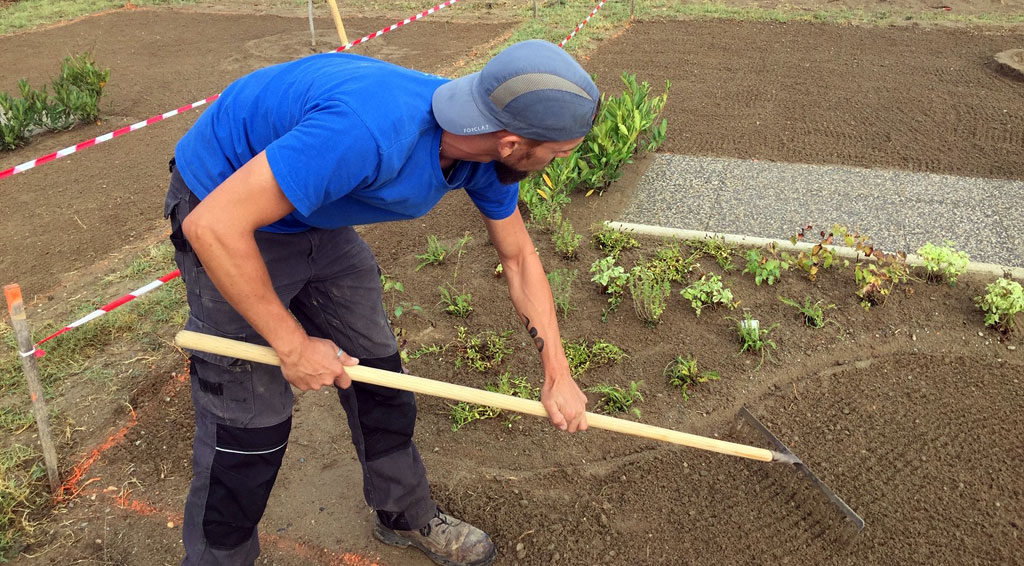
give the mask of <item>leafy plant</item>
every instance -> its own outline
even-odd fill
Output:
[[[456,352],[455,365],[457,369],[466,366],[480,372],[486,371],[495,367],[503,362],[514,350],[507,340],[513,331],[509,330],[498,333],[491,331],[485,331],[474,335],[468,334],[467,328],[459,326],[457,332],[457,337],[449,346],[455,348]]]
[[[576,233],[570,222],[566,219],[562,218],[558,222],[553,233],[552,238],[557,251],[563,255],[566,259],[574,259],[578,248],[582,239],[582,235]]]
[[[652,326],[657,324],[667,307],[667,300],[671,293],[671,286],[669,281],[658,273],[643,265],[637,265],[630,271],[628,283],[635,310],[639,318],[647,324]]]
[[[593,240],[596,247],[610,257],[617,258],[623,250],[635,248],[640,246],[638,240],[628,233],[617,230],[605,226],[593,235]]]
[[[450,406],[450,418],[452,422],[451,431],[456,431],[472,421],[493,418],[502,414],[501,409],[492,407],[461,402]],[[484,385],[486,390],[516,397],[532,400],[538,400],[540,396],[539,388],[532,387],[524,377],[513,378],[509,371],[500,376],[497,383]],[[506,426],[510,427],[519,416],[511,415],[506,422]]]
[[[609,305],[602,314],[602,320],[605,320],[608,314],[616,309],[621,302],[622,298],[629,276],[623,267],[615,265],[616,259],[613,255],[594,261],[589,272],[595,274],[590,281],[600,284],[604,293],[610,295],[608,301]]]
[[[682,251],[680,243],[674,239],[665,243],[657,249],[655,257],[646,262],[646,267],[660,276],[669,281],[685,284],[687,275],[697,267],[696,259],[701,255],[698,251],[686,256]]]
[[[750,273],[754,275],[755,281],[758,286],[765,281],[770,286],[781,279],[781,271],[788,268],[788,262],[781,260],[775,255],[774,245],[770,245],[767,256],[757,249],[748,250],[746,257],[747,260],[746,267],[742,273]]]
[[[520,182],[520,199],[526,204],[530,217],[530,224],[546,231],[554,229],[562,218],[561,211],[570,201],[569,193],[575,186],[577,180],[564,178],[568,167],[566,160],[555,160],[547,167],[542,175],[530,177]],[[552,182],[552,176],[558,180]]]
[[[472,293],[459,293],[452,284],[438,287],[441,298],[439,304],[444,306],[444,311],[454,316],[465,318],[474,310],[471,305]]]
[[[796,256],[784,251],[781,255],[782,259],[791,265],[794,265],[806,273],[810,281],[815,281],[821,268],[827,269],[835,264],[836,253],[826,246],[833,244],[834,238],[834,232],[827,233],[823,230],[819,232],[822,241],[812,247],[810,251],[800,251]],[[808,232],[813,229],[812,225],[807,225],[796,234],[790,238],[790,242],[795,245],[797,241],[802,241]]]
[[[692,248],[696,253],[714,258],[719,265],[723,270],[728,271],[735,269],[735,265],[732,260],[732,255],[735,249],[732,245],[726,243],[723,238],[710,238],[707,239],[691,241],[690,244]]]
[[[670,385],[680,388],[684,400],[689,400],[688,386],[719,379],[721,375],[716,371],[708,371],[700,372],[698,369],[697,360],[692,354],[688,354],[685,358],[681,356],[677,356],[664,369],[663,374],[668,378]]]
[[[392,276],[381,273],[381,283],[384,296],[384,306],[385,310],[396,319],[400,318],[406,311],[411,311],[422,312],[423,309],[418,305],[404,301],[395,303],[393,296],[395,293],[404,293],[404,285]],[[389,306],[387,297],[392,296],[391,304]]]
[[[416,267],[416,271],[427,265],[438,265],[444,262],[450,253],[450,249],[440,242],[436,235],[429,235],[426,253],[414,256],[421,261]]]
[[[723,305],[731,309],[736,308],[731,290],[724,287],[720,276],[712,274],[707,274],[680,291],[681,295],[690,302],[698,317],[704,308]]]
[[[935,246],[929,241],[915,252],[923,259],[925,268],[927,272],[929,281],[936,282],[944,280],[951,286],[955,286],[959,275],[965,272],[969,261],[969,254],[955,249],[953,242],[947,240],[943,246]]]
[[[578,378],[589,370],[608,363],[619,361],[626,356],[622,349],[611,343],[601,340],[596,340],[589,346],[585,340],[574,342],[567,342],[563,341],[563,345],[572,376]]]
[[[829,304],[822,306],[824,301],[820,300],[812,303],[809,296],[805,296],[804,301],[802,305],[794,300],[779,296],[779,300],[785,304],[798,309],[799,313],[803,315],[805,325],[812,328],[821,328],[825,325],[824,311],[837,308],[834,304]]]
[[[861,298],[861,305],[867,310],[873,305],[884,304],[896,284],[905,282],[909,279],[910,271],[905,252],[886,253],[872,245],[869,237],[850,230],[841,225],[835,225],[824,241],[830,243],[838,236],[847,247],[853,247],[859,254],[863,254],[866,261],[859,261],[855,267],[855,279],[858,285],[857,296]]]
[[[561,268],[551,272],[547,275],[556,308],[561,311],[563,316],[567,316],[572,309],[571,302],[571,296],[572,286],[577,276],[577,270],[570,270]]]
[[[1004,334],[1012,332],[1015,326],[1015,316],[1024,310],[1024,291],[1020,284],[1008,278],[1003,277],[988,285],[986,289],[986,295],[975,297],[975,303],[985,314],[985,325],[995,328]]]
[[[777,348],[776,342],[768,338],[770,332],[780,325],[776,324],[767,328],[760,328],[759,321],[753,319],[749,312],[744,312],[744,320],[738,320],[732,317],[726,317],[730,320],[737,322],[737,330],[741,345],[740,353],[749,351],[761,354],[761,359],[754,371],[760,369],[766,355],[770,356],[770,351]]]
[[[631,381],[627,390],[618,386],[601,384],[587,389],[584,391],[598,393],[602,396],[597,404],[599,409],[607,413],[621,412],[626,413],[631,412],[639,418],[641,415],[640,409],[631,406],[636,402],[645,400],[639,389],[643,382]]]

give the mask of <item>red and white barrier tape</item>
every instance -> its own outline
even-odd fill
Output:
[[[0,172],[0,179],[20,173],[45,163],[58,159],[131,132],[213,101],[220,97],[219,93],[199,101],[136,123],[79,143],[30,161],[9,168]],[[433,7],[350,43],[333,51],[340,52],[383,34],[387,33],[458,2],[460,0],[448,0]]]
[[[601,0],[598,4],[588,16],[579,24],[576,27],[567,37],[558,44],[559,47],[563,47],[571,39],[583,28],[598,11],[605,3],[605,0]]]
[[[45,351],[37,347],[49,340],[83,324],[100,317],[122,305],[131,301],[147,293],[180,276],[180,270],[177,269],[101,307],[87,315],[69,324],[60,330],[41,340],[36,343],[34,353],[35,357],[41,357],[45,355]]]

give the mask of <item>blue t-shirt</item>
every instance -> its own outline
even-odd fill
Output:
[[[424,216],[450,189],[464,188],[484,216],[498,221],[514,213],[518,196],[517,184],[503,185],[498,180],[491,163],[459,162],[446,180],[439,166],[439,147],[442,130],[430,110],[432,93],[448,80],[362,56],[332,53],[312,56],[258,70],[233,82],[176,145],[175,155],[180,175],[193,193],[201,200],[259,152],[265,150],[274,178],[296,210],[261,230],[283,233],[301,232],[313,227],[326,229]]]

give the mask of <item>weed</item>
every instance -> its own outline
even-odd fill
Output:
[[[562,342],[570,368],[570,374],[577,379],[589,370],[608,363],[619,361],[626,356],[622,349],[611,343],[596,339],[589,347],[585,340],[574,342]]]
[[[727,319],[737,322],[737,330],[741,345],[740,353],[749,351],[761,354],[761,359],[755,370],[759,370],[766,356],[770,356],[770,351],[778,348],[776,344],[773,340],[768,338],[768,334],[780,325],[777,324],[773,325],[768,328],[760,328],[758,321],[752,318],[749,312],[744,312],[744,320],[738,320],[732,317],[727,317]]]
[[[646,267],[668,281],[686,284],[686,276],[699,266],[696,262],[701,253],[696,252],[684,257],[680,244],[676,239],[665,243],[657,249],[655,257],[646,262]]]
[[[627,390],[618,386],[601,384],[587,389],[584,391],[599,393],[601,397],[597,404],[599,409],[607,413],[621,412],[626,413],[631,412],[639,418],[641,415],[640,409],[631,406],[636,402],[645,400],[638,388],[644,383],[642,382],[631,381]]]
[[[966,252],[956,250],[952,241],[946,241],[944,246],[935,246],[929,241],[915,252],[923,259],[925,268],[927,272],[929,281],[936,282],[944,280],[951,286],[956,286],[958,276],[965,272],[970,258]]]
[[[616,258],[620,255],[621,251],[641,246],[638,240],[629,234],[606,226],[604,226],[592,236],[595,247],[609,256]]]
[[[704,308],[724,305],[731,310],[736,307],[731,290],[723,286],[721,277],[713,274],[706,274],[681,291],[681,295],[690,302],[698,317]]]
[[[552,239],[558,252],[567,259],[575,259],[578,248],[583,236],[577,233],[569,221],[565,219],[560,219],[552,235]]]
[[[602,321],[606,320],[608,314],[616,309],[621,302],[623,293],[629,277],[624,268],[615,264],[616,260],[615,256],[608,256],[594,262],[590,269],[590,273],[595,273],[591,280],[602,286],[602,291],[610,296],[608,300],[609,305],[602,314]]]
[[[732,260],[732,255],[735,249],[732,245],[726,243],[723,238],[712,238],[708,239],[691,241],[689,242],[692,249],[699,254],[709,256],[715,259],[716,261],[723,270],[728,271],[735,269],[735,265]]]
[[[781,270],[788,269],[789,265],[785,260],[779,259],[776,254],[774,245],[769,245],[767,256],[757,249],[748,250],[746,257],[747,261],[746,266],[742,273],[750,273],[754,275],[755,281],[758,286],[764,281],[770,286],[781,279]]]
[[[664,369],[663,374],[668,378],[670,385],[680,388],[684,401],[689,399],[688,386],[719,379],[721,375],[716,371],[708,371],[700,372],[698,369],[697,360],[692,354],[688,354],[685,358],[681,356],[677,356]]]
[[[459,293],[452,284],[438,287],[441,298],[439,305],[444,305],[444,311],[454,316],[465,318],[474,310],[471,305],[472,293]]]
[[[985,314],[985,325],[995,328],[1004,334],[1008,334],[1013,331],[1015,324],[1015,316],[1024,310],[1024,291],[1019,283],[1004,277],[988,285],[986,289],[986,295],[975,297],[975,303]]]
[[[471,421],[498,417],[502,412],[499,408],[491,407],[462,402],[450,406],[450,418],[452,422],[451,431],[457,431]],[[532,387],[524,377],[513,378],[509,371],[499,377],[497,384],[485,384],[485,389],[489,391],[530,400],[537,400],[541,397],[539,388]],[[515,420],[520,419],[519,415],[512,414],[506,421],[506,426],[510,428]]]
[[[471,336],[465,327],[458,327],[458,336],[452,344],[456,349],[457,355],[455,362],[456,369],[466,366],[480,372],[486,371],[500,365],[514,350],[507,340],[513,331],[509,330],[498,333],[491,331],[485,331]]]
[[[825,325],[824,311],[831,309],[835,309],[836,305],[832,304],[822,305],[824,301],[820,300],[812,303],[809,296],[805,296],[804,301],[802,305],[794,300],[779,296],[781,302],[792,307],[796,308],[803,317],[805,325],[812,328],[821,328]]]
[[[45,476],[45,468],[38,455],[32,449],[16,444],[0,451],[0,561],[22,539],[30,535],[34,527],[33,523],[28,517],[31,511],[44,504],[45,496],[41,481]]]
[[[384,308],[387,313],[395,319],[399,318],[407,311],[423,312],[423,309],[418,305],[407,301],[395,302],[393,296],[394,294],[404,292],[404,285],[393,277],[386,274],[381,274],[381,283],[384,296]],[[390,294],[393,298],[389,306],[387,298]]]
[[[632,297],[635,310],[639,318],[652,327],[657,324],[667,307],[667,302],[671,292],[671,283],[660,274],[643,265],[638,265],[631,269],[628,280],[628,286]]]
[[[440,242],[435,235],[429,235],[427,249],[426,253],[414,256],[421,261],[416,267],[416,271],[427,265],[440,265],[448,256],[451,250]]]
[[[577,270],[570,270],[562,268],[550,272],[547,276],[551,289],[555,306],[561,312],[563,317],[568,315],[572,308],[570,300],[571,296],[572,286],[578,274]]]

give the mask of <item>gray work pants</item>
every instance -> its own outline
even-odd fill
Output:
[[[293,392],[277,367],[194,351],[190,357],[192,399],[195,409],[195,437],[193,449],[193,476],[185,507],[183,534],[186,565],[229,564],[252,564],[260,552],[256,531],[284,455],[291,426]],[[366,366],[402,372],[397,345],[383,306],[379,267],[370,249],[352,228],[313,230],[296,234],[256,233],[256,239],[278,296],[311,336],[330,339]],[[365,500],[390,528],[417,529],[427,523],[435,512],[421,459],[412,439],[416,415],[414,394],[355,382],[348,390],[338,390],[362,468]],[[176,260],[186,286],[190,312],[186,329],[263,345],[267,344],[218,292],[180,231],[181,222],[198,202],[172,164],[172,175],[164,212],[170,220]]]

